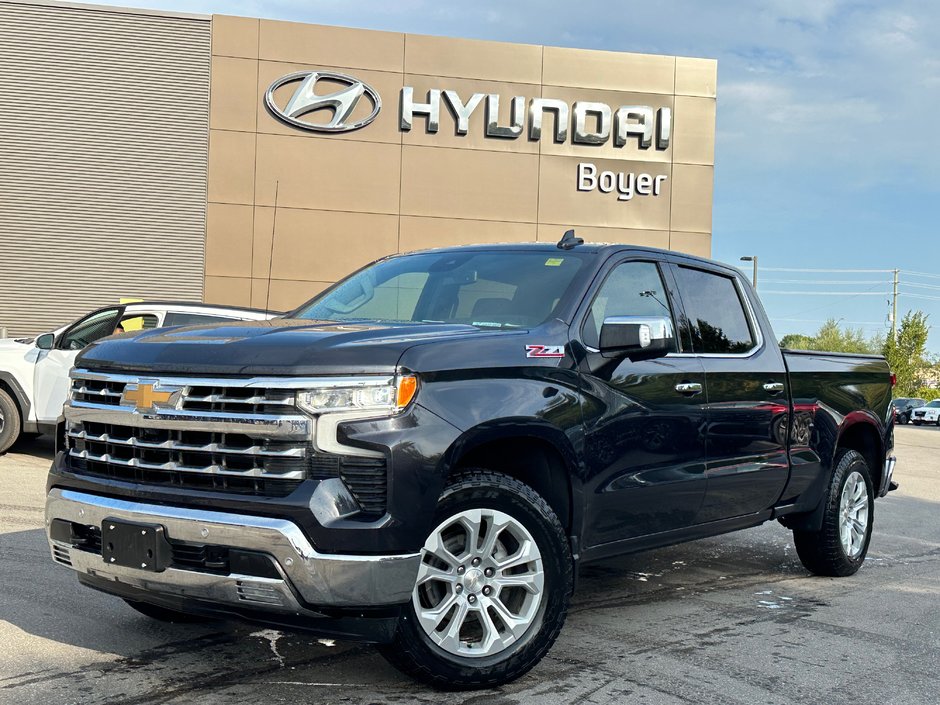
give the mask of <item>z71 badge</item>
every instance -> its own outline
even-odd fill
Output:
[[[526,346],[526,356],[529,358],[561,358],[565,357],[564,345],[544,345],[530,344]]]

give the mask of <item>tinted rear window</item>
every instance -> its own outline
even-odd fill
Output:
[[[756,342],[735,283],[731,277],[692,268],[679,266],[675,269],[682,300],[687,318],[680,322],[684,338],[691,338],[694,353],[731,354],[747,352],[755,346]]]

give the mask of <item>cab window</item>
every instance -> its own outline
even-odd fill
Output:
[[[194,325],[224,322],[230,322],[239,319],[209,314],[205,314],[186,312],[169,312],[166,316],[164,325],[168,327],[171,326]]]
[[[680,329],[683,339],[691,338],[693,352],[701,354],[743,354],[755,347],[756,341],[740,295],[732,278],[718,273],[677,265],[675,273],[686,316],[680,323]]]
[[[600,331],[605,319],[617,316],[643,316],[663,318],[672,318],[665,287],[657,264],[653,262],[631,261],[620,264],[610,272],[594,298],[582,330],[583,342],[590,347],[598,348]]]
[[[159,322],[158,317],[154,314],[144,314],[132,314],[123,316],[116,327],[114,332],[118,333],[151,329],[158,327]]]
[[[96,312],[81,320],[66,331],[59,344],[59,348],[69,350],[80,350],[92,343],[102,338],[114,334],[118,322],[121,309],[114,308]]]

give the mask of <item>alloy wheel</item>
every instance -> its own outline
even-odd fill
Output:
[[[434,529],[425,544],[413,598],[413,606],[421,628],[433,643],[450,654],[467,657],[491,656],[507,649],[524,635],[536,617],[543,597],[544,575],[541,553],[530,532],[518,521],[506,513],[491,509],[470,509],[451,516]]]
[[[860,555],[864,547],[867,533],[870,514],[869,509],[869,500],[867,484],[863,476],[858,471],[853,471],[847,478],[842,490],[840,502],[840,537],[843,549],[849,558],[854,559]]]

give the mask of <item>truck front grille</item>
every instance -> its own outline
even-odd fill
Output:
[[[183,387],[177,405],[180,410],[191,411],[225,412],[243,414],[282,414],[296,411],[294,390],[286,388],[274,388],[193,384]],[[76,401],[120,407],[127,382],[123,379],[110,379],[74,378],[71,383],[72,398]]]
[[[357,455],[352,448],[349,455],[318,452],[315,441],[317,420],[299,411],[294,404],[296,389],[305,388],[305,381],[286,378],[206,378],[113,374],[77,369],[72,371],[71,396],[65,407],[67,468],[73,473],[131,483],[270,497],[286,497],[307,480],[341,479],[359,505],[363,519],[384,515],[387,505],[387,469],[385,458]],[[323,384],[321,379],[306,382]]]
[[[91,422],[82,422],[70,426],[66,434],[71,468],[77,473],[147,484],[162,484],[199,489],[268,496],[286,496],[309,477],[307,459],[310,449],[307,443],[253,439],[242,434],[146,428]]]

